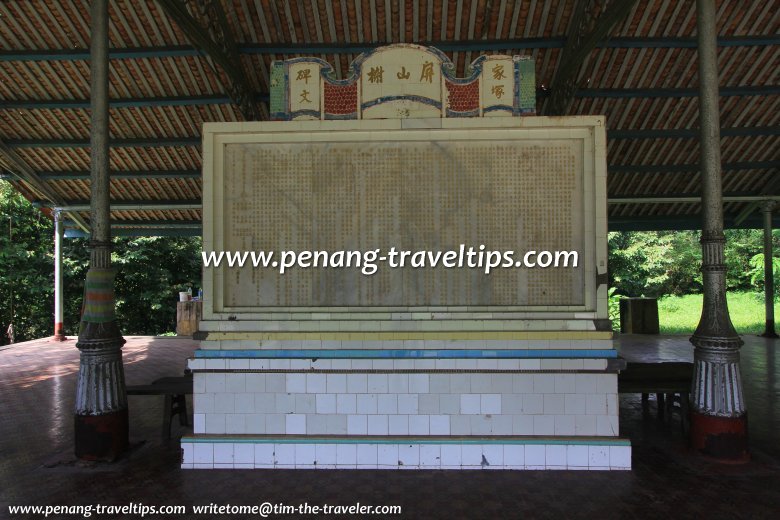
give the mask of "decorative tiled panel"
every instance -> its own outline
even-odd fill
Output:
[[[453,77],[454,66],[446,56],[437,49],[410,44],[397,44],[378,48],[357,57],[350,67],[350,76],[338,79],[329,63],[315,58],[299,58],[273,62],[271,72],[271,116],[275,120],[324,119],[393,119],[443,117],[498,116],[530,115],[535,113],[535,81],[533,61],[529,57],[495,55],[478,57],[468,68],[469,76],[465,78]]]
[[[467,83],[457,83],[449,80],[445,80],[447,92],[448,106],[447,117],[472,117],[479,114],[480,103],[479,94],[479,82],[475,80]]]
[[[619,439],[593,439],[586,441],[547,438],[525,439],[468,441],[433,439],[378,439],[374,438],[350,439],[286,439],[267,437],[232,438],[228,436],[211,438],[194,437],[182,438],[182,469],[424,469],[585,470],[631,470],[631,448],[627,441]]]
[[[535,71],[534,62],[531,60],[522,60],[517,60],[516,70],[518,75],[517,88],[519,89],[518,104],[518,112],[522,115],[531,115],[535,114],[536,108],[536,92]]]
[[[358,92],[357,83],[342,85],[338,85],[325,81],[324,84],[324,119],[352,119],[356,118],[358,103]]]
[[[270,91],[269,102],[271,117],[275,119],[283,118],[288,111],[287,102],[287,80],[285,74],[286,67],[283,62],[272,62],[270,72]]]

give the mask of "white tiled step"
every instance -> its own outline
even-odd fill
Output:
[[[466,441],[419,442],[414,439],[372,442],[367,439],[363,442],[352,439],[330,439],[326,442],[281,440],[244,438],[238,439],[216,439],[185,437],[182,441],[182,469],[439,469],[568,470],[631,470],[631,446],[624,442],[590,440],[586,443],[565,444],[558,441],[547,443],[542,439],[509,442],[491,441],[480,442]]]

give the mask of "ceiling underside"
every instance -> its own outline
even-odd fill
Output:
[[[697,86],[696,9],[694,1],[652,0],[638,2],[573,70],[574,94],[566,114],[605,114],[608,122],[608,184],[610,229],[656,229],[697,228],[700,218],[700,189]],[[200,132],[204,121],[244,121],[244,112],[231,99],[231,77],[209,53],[195,46],[158,1],[109,1],[110,75],[111,193],[114,234],[200,234],[201,170]],[[237,0],[221,2],[228,30],[240,60],[241,81],[251,89],[260,118],[268,118],[268,71],[272,60],[314,55],[330,62],[342,78],[358,53],[387,43],[412,42],[437,46],[455,62],[459,76],[479,54],[519,54],[532,56],[536,64],[538,113],[547,113],[570,34],[587,28],[587,20],[577,16],[578,0],[278,0]],[[89,1],[69,1],[9,1],[0,3],[0,173],[40,207],[64,206],[75,210],[69,220],[89,220]],[[760,226],[759,201],[780,196],[780,0],[717,1],[718,54],[724,206],[726,226]],[[603,2],[590,0],[596,18]],[[167,1],[192,6],[202,2]]]

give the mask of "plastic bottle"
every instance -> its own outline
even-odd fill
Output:
[[[192,299],[192,287],[188,287],[187,291],[187,295],[188,301],[191,301]]]
[[[198,299],[199,301],[203,301],[203,289],[201,288],[199,288],[198,293]]]

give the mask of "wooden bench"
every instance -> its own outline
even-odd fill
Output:
[[[162,439],[170,439],[171,421],[174,416],[178,415],[180,424],[184,426],[189,426],[187,414],[186,395],[193,393],[193,381],[192,374],[188,374],[180,377],[166,377],[158,379],[147,385],[140,385],[126,386],[127,395],[164,395],[162,435]]]
[[[641,393],[643,406],[647,404],[649,393],[655,393],[657,397],[659,415],[663,414],[665,404],[670,410],[676,395],[679,395],[680,410],[682,417],[683,432],[688,432],[689,412],[689,397],[691,389],[693,374],[693,364],[689,362],[677,362],[643,363],[629,362],[624,370],[618,374],[618,393]]]

